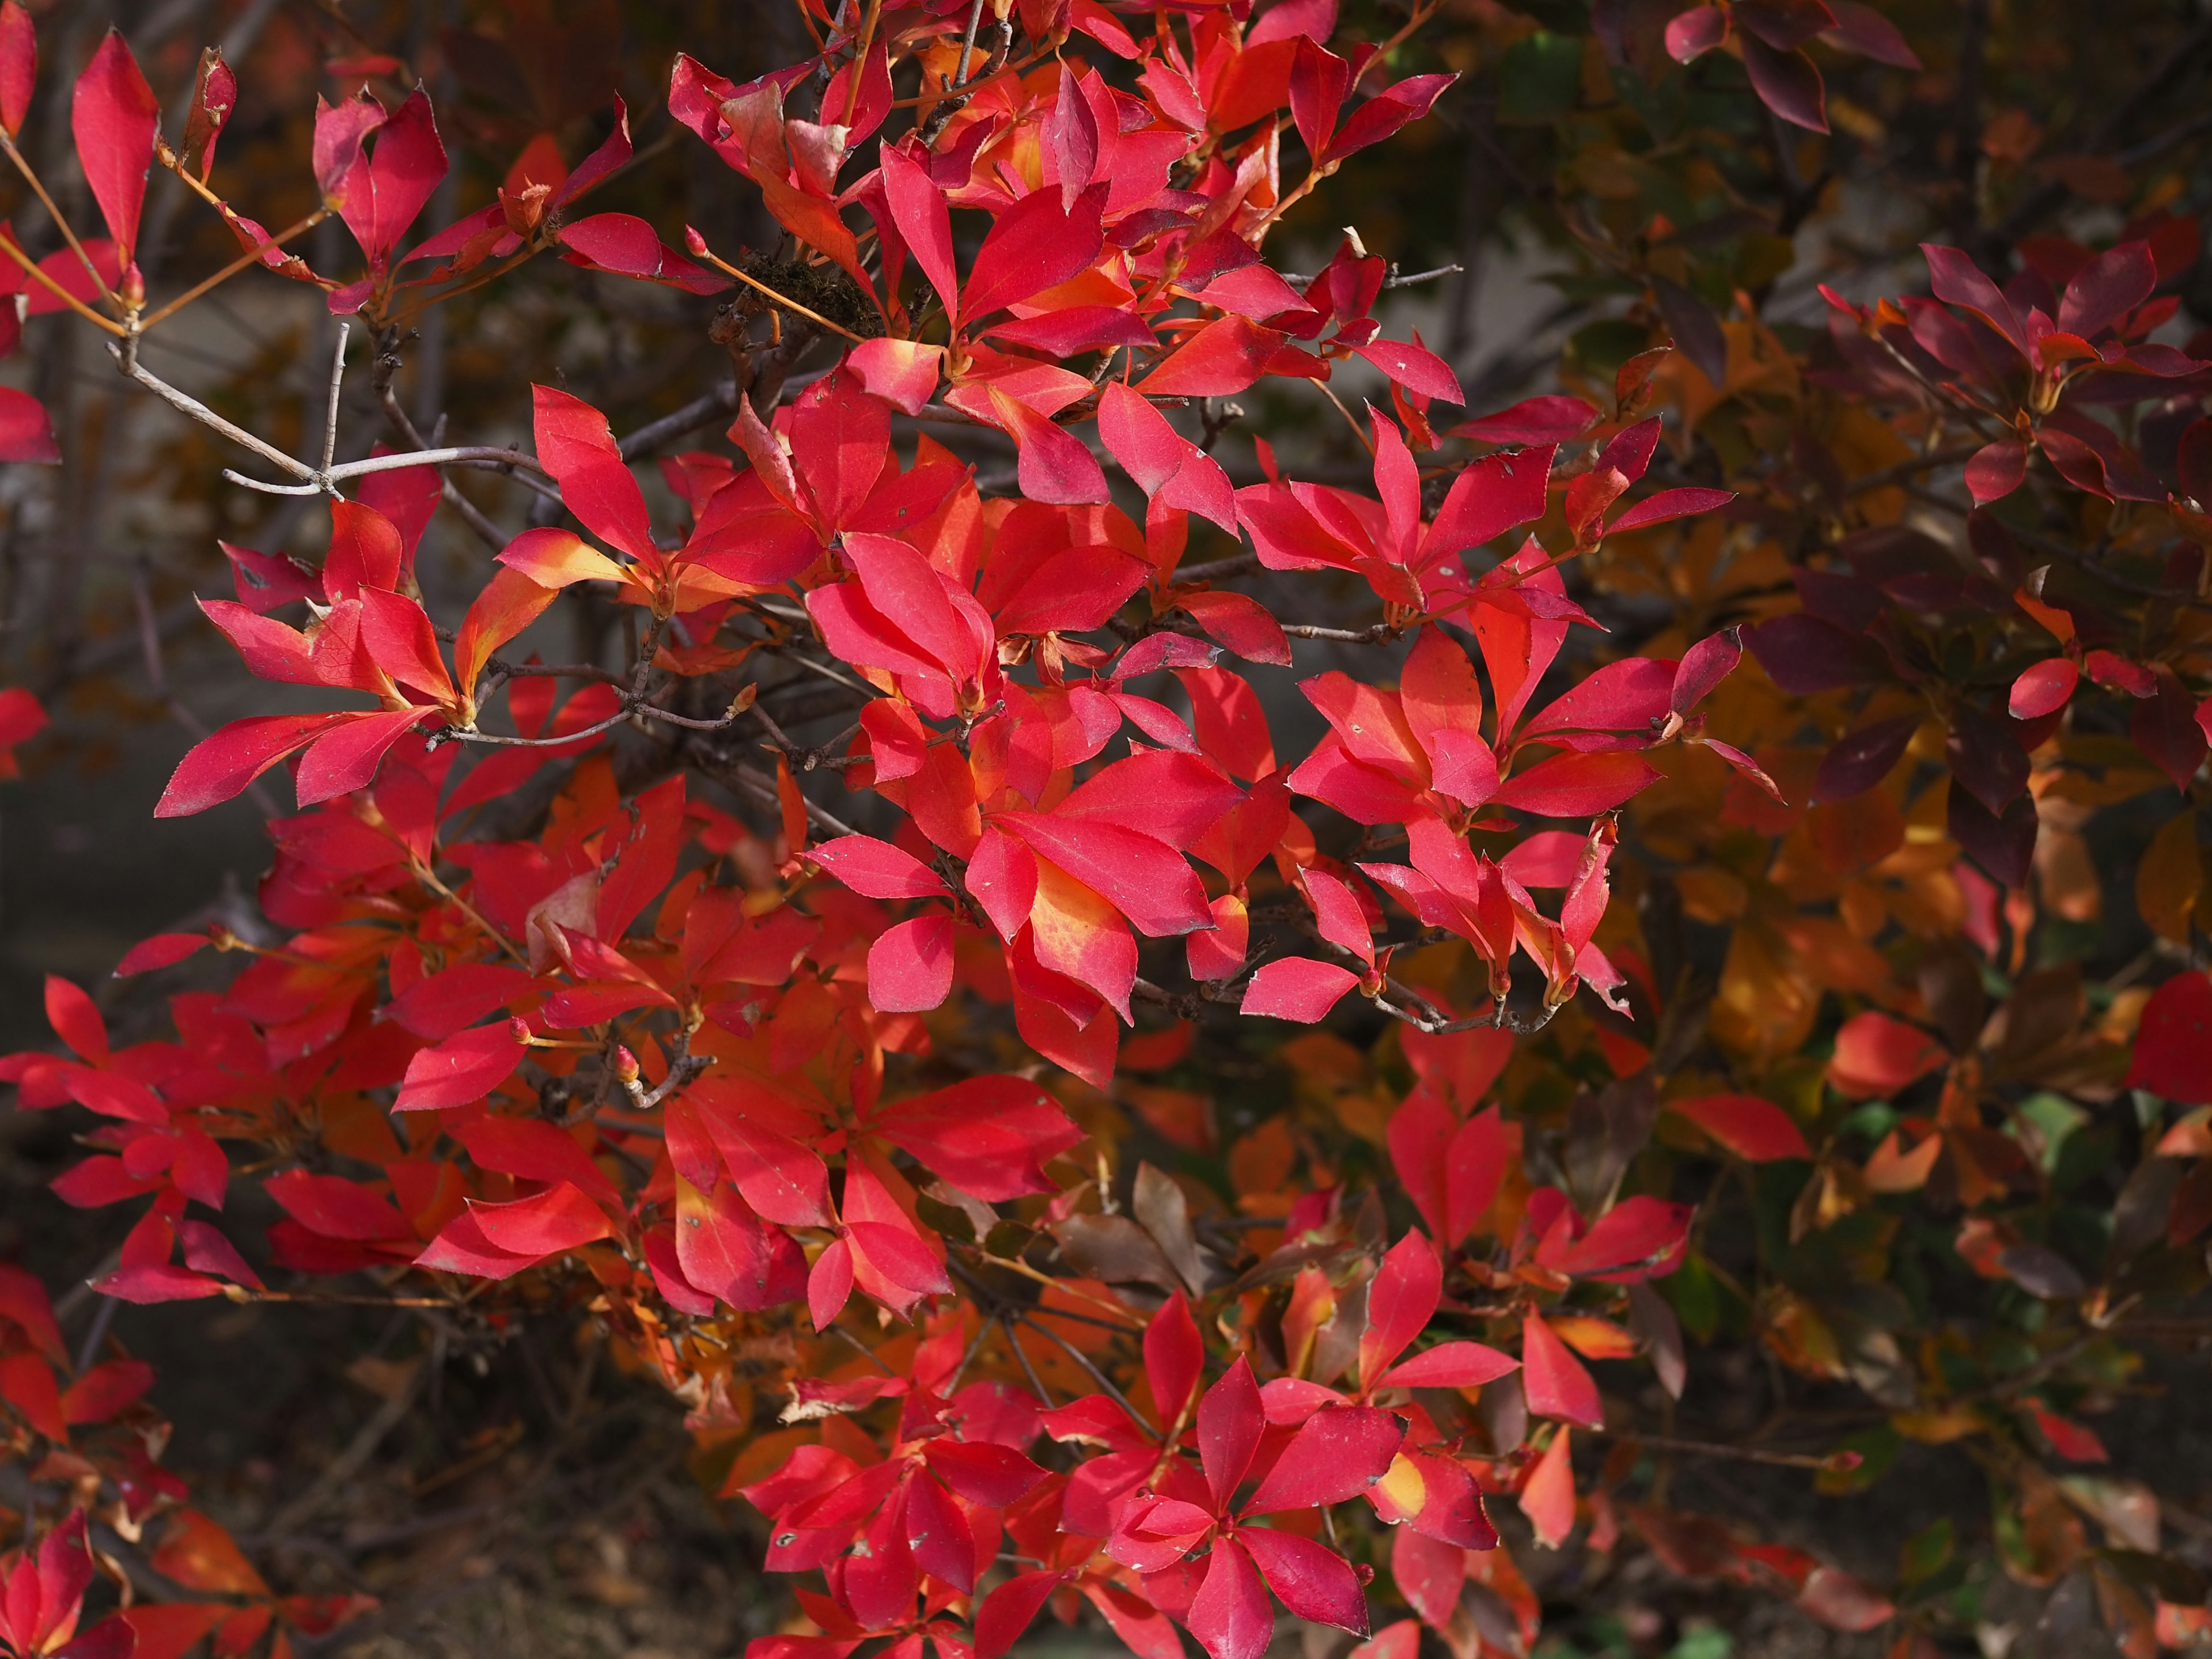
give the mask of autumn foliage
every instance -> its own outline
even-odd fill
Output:
[[[1796,322],[1628,191],[1539,198],[1626,305],[1572,337],[1552,392],[1486,400],[1395,309],[1393,250],[1316,234],[1306,202],[1457,95],[1431,38],[1471,28],[1524,104],[1549,74],[1601,149],[1686,87],[1773,150],[1790,215],[1813,210],[1838,72],[1855,120],[1922,58],[1883,10],[1838,0],[1594,7],[1588,42],[1423,2],[1391,29],[1340,28],[1334,0],[801,4],[816,52],[741,85],[678,54],[655,121],[740,177],[781,237],[764,251],[625,210],[647,158],[617,99],[580,162],[533,143],[478,209],[429,214],[453,165],[430,96],[370,64],[313,116],[313,211],[273,234],[217,187],[238,76],[210,52],[179,125],[117,33],[63,77],[16,0],[0,5],[0,129],[64,98],[90,212],[40,257],[8,236],[9,326],[96,328],[126,376],[204,426],[251,489],[319,501],[317,557],[224,544],[232,592],[198,607],[267,689],[257,712],[194,742],[149,813],[179,817],[283,782],[255,938],[228,925],[148,937],[116,972],[175,975],[167,1031],[123,1040],[82,987],[47,981],[52,1046],[0,1060],[22,1111],[70,1111],[83,1152],[54,1190],[129,1222],[99,1294],[131,1304],[367,1296],[497,1331],[562,1318],[666,1384],[722,1496],[756,1513],[795,1611],[752,1659],[998,1659],[1042,1616],[1095,1623],[1146,1659],[1259,1659],[1285,1611],[1390,1658],[1517,1656],[1540,1635],[1530,1553],[1649,1551],[1674,1574],[1750,1583],[1911,1658],[1970,1625],[1946,1532],[1887,1576],[1667,1497],[1671,1460],[1740,1456],[1797,1468],[1840,1501],[1917,1443],[1979,1461],[1996,1570],[2036,1588],[2081,1582],[2130,1659],[2205,1635],[2203,1577],[2159,1530],[2156,1470],[2112,1467],[2096,1427],[2155,1342],[2201,1338],[2212,1200],[2212,996],[2197,805],[2212,720],[2212,345],[2177,320],[2199,234],[2172,193],[2075,238],[2000,235],[1970,204],[1891,289],[1834,270]],[[155,1459],[149,1368],[121,1351],[73,1364],[39,1281],[0,1267],[0,1421],[30,1505],[0,1600],[0,1649],[21,1659],[289,1651],[366,1604],[279,1594]],[[562,386],[509,386],[512,446],[420,430],[389,391],[423,315],[545,256],[683,295],[734,375],[641,444]],[[150,172],[235,240],[226,283],[304,283],[341,319],[329,420],[295,454],[169,385],[140,352],[202,290],[155,295],[138,264]],[[1771,1431],[1698,1429],[1712,1352],[1753,1348],[1774,1368]],[[374,454],[337,459],[347,340],[367,338],[386,425]],[[101,1615],[92,1548],[137,1544],[175,1595]],[[447,609],[416,567],[434,521],[479,535],[466,603]],[[0,390],[6,459],[61,456],[44,407]],[[1224,1136],[1216,1079],[1257,1062],[1280,1082]],[[1297,404],[1329,423],[1282,454],[1253,414]],[[2132,904],[2140,953],[2106,963],[2083,929]],[[562,616],[597,616],[607,651],[548,661]],[[0,744],[32,742],[44,714],[22,690],[0,694]],[[459,486],[519,477],[503,525]],[[244,1227],[228,1202],[250,1182],[277,1218]],[[2099,882],[2120,836],[2133,890]]]

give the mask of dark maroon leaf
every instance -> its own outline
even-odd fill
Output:
[[[1903,716],[1862,727],[1838,740],[1824,757],[1816,776],[1811,799],[1815,802],[1834,802],[1852,798],[1881,783],[1903,756],[1919,723],[1917,716]]]
[[[1923,64],[1892,21],[1874,8],[1854,0],[1828,0],[1837,21],[1835,27],[1822,33],[1821,39],[1831,46],[1848,50],[1893,67],[1918,70]]]
[[[1719,320],[1711,307],[1692,290],[1656,275],[1651,280],[1656,302],[1675,343],[1717,389],[1727,383],[1727,341]]]
[[[1947,760],[1955,778],[1992,813],[1999,813],[2026,788],[2030,769],[2028,757],[2021,747],[2010,722],[1964,702],[1954,711],[1946,746]]]
[[[2039,823],[2033,799],[2024,793],[2010,802],[2002,817],[1992,813],[1954,780],[1948,794],[1948,830],[1966,854],[1990,877],[2006,888],[2024,888],[2030,877]]]
[[[2206,756],[2206,738],[2195,716],[2195,702],[2170,669],[2160,665],[2153,671],[2157,683],[2154,695],[2134,702],[2130,715],[2130,739],[2184,792]]]
[[[1815,617],[1800,613],[1777,617],[1744,630],[1743,641],[1780,690],[1796,695],[1872,684],[1891,678],[1887,659],[1873,641]]]
[[[1737,27],[1780,52],[1793,52],[1817,35],[1837,27],[1839,19],[1824,0],[1736,0],[1731,9]]]

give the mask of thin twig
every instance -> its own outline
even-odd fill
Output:
[[[109,349],[125,374],[182,412],[295,477],[313,480],[313,469],[225,419],[202,403],[152,374],[138,360],[138,340],[134,337],[110,344]]]
[[[338,326],[330,378],[320,475],[325,479],[331,477],[337,439],[337,431],[345,365],[345,352],[349,335],[350,324],[342,319]]]

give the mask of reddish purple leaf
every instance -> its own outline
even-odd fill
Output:
[[[1892,21],[1874,8],[1853,0],[1826,0],[1836,26],[1823,32],[1820,38],[1830,45],[1849,50],[1891,66],[1917,71],[1923,66]]]
[[[1978,506],[1984,505],[2009,495],[2025,481],[2027,447],[2019,439],[2007,437],[1986,444],[1969,459],[1965,469],[1965,480]]]
[[[1829,131],[1824,105],[1824,87],[1819,70],[1802,51],[1779,52],[1748,33],[1741,37],[1745,63],[1754,90],[1763,103],[1779,118],[1800,127],[1823,133]]]
[[[1727,7],[1699,5],[1675,15],[1666,26],[1664,39],[1668,52],[1676,62],[1686,64],[1723,45],[1729,34],[1729,15]]]
[[[2140,240],[2121,243],[2089,262],[2069,283],[2060,301],[2057,320],[2058,330],[2087,339],[2094,337],[2149,298],[2157,285],[2158,273],[2148,244]]]

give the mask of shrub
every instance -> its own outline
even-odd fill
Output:
[[[2118,162],[1966,181],[1919,277],[1838,258],[1819,327],[1775,291],[1834,168],[1869,153],[1921,57],[1882,14],[1847,3],[1594,6],[1587,40],[1489,9],[1339,35],[1333,4],[895,6],[801,7],[816,52],[741,85],[678,54],[666,115],[742,179],[775,232],[764,250],[622,210],[643,168],[622,102],[574,169],[533,142],[485,205],[417,231],[452,166],[424,89],[316,105],[313,208],[273,236],[212,182],[240,80],[208,52],[179,131],[112,31],[66,94],[88,210],[43,258],[8,239],[20,314],[74,312],[134,383],[244,454],[233,483],[327,511],[319,560],[225,545],[237,596],[198,605],[272,693],[185,753],[153,812],[191,815],[290,775],[254,923],[154,934],[117,971],[173,975],[168,1036],[120,1043],[85,990],[48,981],[54,1048],[0,1061],[24,1109],[90,1112],[59,1196],[133,1218],[100,1293],[127,1302],[347,1298],[427,1308],[491,1340],[526,1318],[586,1325],[683,1401],[717,1491],[758,1510],[803,1620],[754,1644],[761,1659],[842,1659],[869,1643],[997,1659],[1044,1613],[1098,1620],[1146,1658],[1258,1659],[1284,1610],[1402,1659],[1430,1632],[1462,1658],[1522,1653],[1540,1631],[1532,1562],[1642,1547],[1683,1577],[1741,1581],[1910,1656],[1975,1625],[1992,1577],[1942,1518],[1882,1573],[1859,1547],[1671,1503],[1678,1462],[1744,1459],[1856,1492],[1915,1442],[1978,1464],[1996,1568],[2079,1595],[2130,1656],[2203,1638],[2203,1579],[2160,1528],[2156,1470],[2112,1464],[2093,1419],[2136,1388],[2145,1343],[2200,1337],[2212,1188],[2212,981],[2199,965],[2212,368],[2177,320],[2197,224]],[[360,1603],[280,1597],[155,1462],[148,1367],[125,1355],[73,1369],[36,1279],[0,1274],[0,1384],[37,1533],[12,1568],[0,1637],[20,1656],[234,1651],[331,1629]],[[1347,231],[1309,276],[1267,263],[1268,248],[1459,93],[1422,59],[1494,63],[1470,129],[1504,170],[1547,135],[1530,211],[1578,249],[1587,301],[1551,392],[1497,409],[1384,302],[1410,276]],[[428,436],[394,389],[422,319],[544,256],[668,290],[733,374],[625,439],[586,398],[530,386],[528,444]],[[324,430],[264,438],[157,374],[143,349],[222,283],[317,288],[338,326]],[[235,237],[237,258],[159,303],[140,264],[155,165]],[[92,1547],[141,1539],[180,1598],[88,1618]],[[38,78],[30,18],[0,6],[0,121],[14,161]],[[457,604],[416,562],[441,510],[488,544]],[[2029,233],[2069,189],[2140,209],[2084,240]],[[7,459],[51,463],[62,447],[38,398],[3,393]],[[341,416],[355,328],[385,432],[368,455]],[[1767,1359],[1764,1429],[1730,1428],[1752,1354]],[[280,1212],[262,1235],[226,1213],[247,1181]],[[2006,155],[1967,85],[1960,143]],[[0,737],[33,737],[39,705],[15,691]]]

